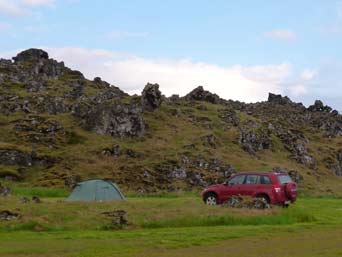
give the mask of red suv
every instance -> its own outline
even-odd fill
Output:
[[[264,199],[267,203],[274,204],[280,204],[287,206],[291,203],[295,202],[297,197],[297,185],[292,180],[289,175],[283,173],[267,172],[242,172],[233,176],[223,184],[211,185],[202,192],[202,197],[205,203],[209,205],[214,205],[223,203],[233,196],[244,195]]]

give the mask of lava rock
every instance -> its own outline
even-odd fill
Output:
[[[283,105],[288,104],[293,102],[287,97],[288,96],[283,97],[279,93],[279,95],[271,93],[269,93],[268,100],[269,103],[280,104],[278,105]]]
[[[0,212],[0,220],[8,221],[12,220],[16,220],[20,218],[22,216],[18,213],[15,213],[8,210],[3,210],[1,211]]]
[[[204,101],[209,102],[214,104],[218,104],[220,101],[220,97],[216,94],[214,94],[208,91],[204,90],[205,89],[201,86],[200,86],[196,88],[184,97],[186,98],[184,99],[191,101]]]
[[[36,49],[32,48],[21,52],[15,57],[13,59],[16,63],[20,62],[33,61],[38,61],[42,59],[44,60],[48,60],[49,58],[48,53],[40,49]]]
[[[42,202],[40,198],[37,196],[32,196],[32,202],[37,203],[41,203]]]
[[[268,149],[270,148],[272,144],[271,135],[271,130],[265,127],[256,127],[258,128],[247,127],[245,128],[241,127],[240,130],[240,136],[238,142],[242,147],[244,151],[248,152],[251,155],[255,156],[257,152],[263,150]]]
[[[4,149],[0,149],[0,164],[9,165],[28,166],[32,166],[33,162],[31,155],[24,153],[18,150]]]
[[[101,135],[110,135],[114,137],[118,137],[122,138],[127,137],[142,137],[145,132],[145,124],[143,119],[141,115],[141,110],[139,107],[132,105],[121,105],[119,104],[115,105],[103,104],[92,106],[89,110],[88,106],[84,106],[80,105],[74,113],[74,114],[82,119],[85,128],[93,131]]]
[[[121,145],[114,145],[113,147],[104,149],[102,152],[103,155],[110,156],[120,156],[122,152],[122,150],[120,146]]]
[[[157,84],[152,84],[148,83],[145,87],[142,93],[141,100],[141,105],[143,106],[144,110],[151,111],[155,110],[156,109],[161,105],[162,101],[162,97],[161,93],[159,89],[159,85]]]
[[[202,144],[205,146],[213,148],[217,148],[218,144],[218,140],[217,139],[214,135],[210,134],[212,135],[208,135],[201,137]]]
[[[332,111],[332,108],[329,106],[324,106],[323,102],[319,100],[316,100],[314,104],[314,105],[309,106],[308,109],[309,111],[316,112],[328,112],[328,113]]]
[[[234,110],[226,109],[222,109],[224,110],[219,110],[219,118],[228,123],[233,125],[234,126],[238,126],[240,123],[240,121],[235,111]]]

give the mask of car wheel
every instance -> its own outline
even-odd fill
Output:
[[[205,198],[205,203],[208,205],[217,205],[218,203],[217,196],[213,193],[208,193]]]
[[[268,196],[264,195],[260,195],[256,197],[256,198],[261,200],[268,204],[270,204],[270,198],[269,200]]]

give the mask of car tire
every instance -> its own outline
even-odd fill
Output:
[[[259,195],[255,198],[260,199],[264,200],[267,204],[270,204],[270,200],[268,196],[266,195]]]
[[[218,203],[218,199],[216,194],[212,193],[208,193],[205,197],[205,204],[208,205],[217,205]]]

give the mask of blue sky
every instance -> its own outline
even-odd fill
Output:
[[[108,1],[56,0],[0,0],[0,51],[4,57],[9,57],[21,49],[40,47],[48,50],[51,56],[59,60],[64,60],[68,66],[79,69],[91,78],[98,75],[130,93],[139,93],[147,81],[159,83],[163,92],[168,95],[175,93],[183,94],[200,84],[224,97],[250,102],[265,100],[269,91],[288,95],[296,101],[310,104],[316,99],[321,99],[336,109],[342,110],[342,1],[328,0],[275,1],[271,0],[248,1],[208,0],[169,1],[145,0]]]

